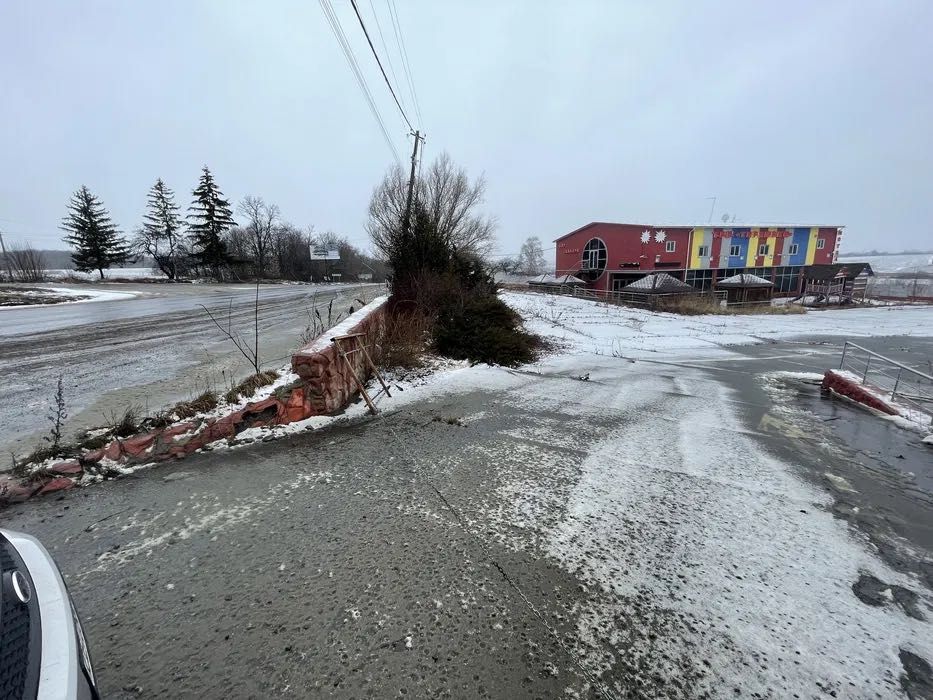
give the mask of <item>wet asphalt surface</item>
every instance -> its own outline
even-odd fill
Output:
[[[791,697],[778,686],[731,687],[701,653],[672,656],[663,641],[705,628],[734,663],[753,679],[762,660],[741,657],[718,621],[697,618],[637,591],[612,600],[610,628],[588,640],[580,636],[580,611],[604,604],[582,571],[574,573],[545,556],[534,534],[555,512],[524,522],[489,515],[515,505],[496,500],[517,479],[541,483],[558,503],[574,488],[557,465],[582,464],[591,441],[661,421],[679,401],[698,401],[672,391],[661,406],[640,409],[641,419],[607,404],[603,415],[580,414],[574,404],[604,400],[618,390],[614,384],[515,374],[522,387],[565,396],[567,404],[523,405],[498,389],[469,391],[418,403],[383,416],[230,451],[215,451],[109,482],[5,510],[0,525],[37,535],[57,558],[86,624],[104,697],[452,697],[456,698],[651,697]],[[756,378],[764,370],[820,371],[834,364],[835,338],[737,348],[744,358],[701,363],[637,363],[625,372],[625,388],[633,393],[659,380],[680,387],[678,376],[697,369],[736,390],[738,414],[766,450],[791,459],[805,477],[834,495],[833,514],[866,535],[895,569],[924,576],[923,562],[932,560],[933,498],[927,485],[933,461],[914,436],[848,405],[822,398],[816,388],[797,383],[788,393],[798,412],[789,419]],[[677,547],[676,532],[667,521],[636,530],[621,521],[613,538],[665,536]],[[854,681],[845,686],[816,684],[807,697],[865,697]],[[900,343],[926,353],[930,344],[910,339],[874,339],[881,351]],[[820,439],[800,440],[799,419],[820,421]],[[843,474],[856,490],[843,492],[824,476],[828,471]],[[565,427],[568,439],[540,438],[542,425]],[[609,659],[598,682],[588,657]],[[901,696],[897,678],[891,678],[888,698]],[[675,577],[669,596],[682,594]]]
[[[68,420],[65,427],[69,436],[81,429],[108,424],[113,413],[119,417],[127,407],[137,406],[144,415],[211,389],[222,393],[251,372],[250,365],[212,323],[199,304],[204,304],[226,325],[229,316],[232,329],[249,338],[253,327],[255,288],[248,285],[93,284],[101,291],[139,291],[138,298],[5,310],[0,311],[0,376],[4,377],[0,407],[0,454],[25,454],[40,445],[49,426],[48,413],[60,373],[63,377]],[[264,368],[277,368],[286,363],[308,322],[307,311],[317,307],[326,319],[328,303],[333,300],[332,314],[346,313],[350,307],[360,308],[357,297],[374,298],[380,285],[265,285],[260,288],[260,355]]]

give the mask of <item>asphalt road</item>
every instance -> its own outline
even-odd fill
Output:
[[[210,308],[225,325],[229,316],[233,329],[248,337],[252,334],[255,288],[248,285],[181,285],[141,284],[93,284],[94,290],[138,292],[134,299],[0,310],[0,376],[4,376],[0,416],[0,452],[25,454],[41,443],[41,435],[49,429],[47,416],[59,375],[63,376],[69,419],[66,424],[67,433],[106,423],[111,414],[119,415],[132,404],[147,412],[193,397],[210,388],[222,392],[251,372],[250,366],[208,318],[200,304]],[[328,303],[333,300],[332,314],[345,314],[351,306],[359,308],[358,296],[371,300],[380,291],[380,285],[265,285],[260,288],[260,355],[265,368],[276,368],[286,363],[308,323],[308,313],[315,305],[326,318]]]
[[[899,609],[870,609],[851,592],[860,566],[874,557],[859,543],[877,517],[846,517],[846,508],[826,507],[821,492],[838,505],[843,494],[800,489],[769,455],[780,453],[823,490],[826,472],[847,462],[837,425],[867,426],[877,418],[828,402],[825,410],[845,410],[844,419],[823,423],[828,432],[792,449],[792,421],[752,378],[772,369],[817,369],[832,364],[833,345],[788,343],[756,347],[708,367],[593,357],[593,364],[543,372],[489,370],[481,386],[443,395],[377,418],[231,451],[213,452],[137,473],[131,477],[8,509],[0,515],[2,526],[36,534],[56,556],[86,623],[104,697],[224,698],[307,697],[526,698],[581,697],[900,697],[899,668],[877,671],[876,664],[896,664],[900,645],[914,649],[930,636],[928,622],[909,621]],[[933,522],[933,499],[908,475],[930,467],[922,452],[884,465],[865,450],[860,458],[888,477],[872,491],[868,469],[857,484],[863,504],[889,516],[899,506],[879,494],[912,489],[912,549],[933,561],[924,533]],[[712,412],[737,411],[740,419],[708,424]],[[912,441],[906,433],[891,433],[891,440]],[[922,601],[931,594],[916,582]]]

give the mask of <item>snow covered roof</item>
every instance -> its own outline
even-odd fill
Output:
[[[649,274],[642,278],[624,287],[624,291],[633,291],[663,293],[694,292],[698,291],[694,287],[686,283],[675,278],[669,274],[661,272]]]
[[[717,282],[717,286],[752,287],[774,286],[771,281],[756,275],[748,273],[741,273],[723,279]]]
[[[570,274],[557,276],[549,274],[544,274],[527,280],[529,284],[556,285],[581,285],[586,283],[584,281]]]

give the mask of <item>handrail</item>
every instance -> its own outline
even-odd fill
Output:
[[[885,361],[890,364],[894,365],[913,374],[917,375],[928,381],[933,382],[933,376],[924,373],[916,369],[903,364],[878,353],[851,342],[852,341],[844,341],[843,356],[839,366],[841,370],[845,357],[846,347],[850,346],[877,358]]]

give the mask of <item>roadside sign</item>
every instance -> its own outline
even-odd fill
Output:
[[[327,249],[322,247],[310,246],[310,256],[312,260],[339,260],[340,258],[339,250],[335,249]]]

